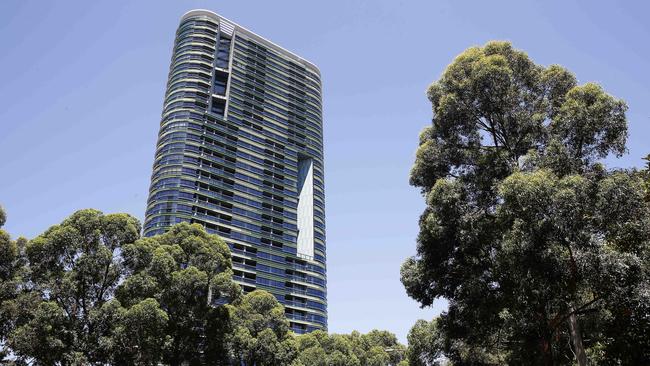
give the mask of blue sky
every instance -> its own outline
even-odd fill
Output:
[[[399,279],[399,266],[407,256],[414,254],[418,217],[424,206],[418,190],[408,185],[408,173],[413,161],[418,133],[430,120],[430,106],[424,94],[427,85],[439,77],[445,66],[465,48],[495,39],[508,40],[543,65],[558,63],[574,71],[580,82],[594,81],[629,103],[629,155],[609,163],[618,167],[642,166],[641,158],[650,152],[650,86],[649,6],[646,2],[550,1],[211,1],[46,1],[2,0],[0,4],[0,200],[9,215],[5,229],[15,236],[33,237],[80,208],[96,208],[106,212],[126,212],[143,219],[157,133],[175,29],[182,13],[194,8],[211,9],[319,65],[324,85],[329,324],[332,332],[367,331],[375,327],[393,331],[404,341],[409,328],[419,318],[430,319],[445,308],[444,301],[424,310],[407,297]]]

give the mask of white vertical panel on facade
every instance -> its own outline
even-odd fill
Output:
[[[297,225],[298,229],[297,248],[297,252],[298,256],[313,259],[314,255],[314,228],[313,207],[314,203],[313,194],[313,163],[312,159],[299,160],[299,178],[298,182],[299,196],[297,211]]]

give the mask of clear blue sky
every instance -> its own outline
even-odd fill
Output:
[[[641,166],[643,156],[650,152],[650,33],[647,2],[543,1],[317,1],[47,1],[1,0],[0,11],[0,202],[9,214],[6,229],[14,236],[33,237],[80,208],[96,208],[106,212],[128,212],[142,221],[175,29],[182,13],[197,7],[213,10],[314,62],[322,71],[324,85],[329,324],[332,332],[367,331],[376,327],[396,332],[402,341],[416,318],[431,318],[445,307],[443,302],[424,310],[407,297],[399,279],[399,266],[406,257],[414,253],[418,217],[424,206],[418,190],[408,186],[408,173],[414,157],[418,133],[430,120],[430,106],[423,93],[429,83],[438,78],[446,65],[465,48],[495,39],[510,40],[540,64],[559,63],[574,71],[581,82],[594,81],[629,103],[629,154],[612,164],[620,167]]]

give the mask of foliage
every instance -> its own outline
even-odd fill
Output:
[[[16,314],[19,321],[9,336],[8,343],[17,356],[40,363],[50,364],[58,360],[63,363],[78,362],[98,362],[105,359],[99,348],[98,326],[101,321],[96,314],[111,298],[124,273],[116,254],[122,245],[135,241],[139,236],[140,226],[137,220],[125,214],[104,215],[97,210],[80,210],[61,223],[50,228],[43,234],[27,243],[26,255],[29,262],[28,275],[24,280],[22,297],[28,297],[31,301],[23,301]]]
[[[116,300],[111,301],[103,306],[95,316],[101,323],[102,332],[99,343],[101,348],[105,353],[107,360],[114,364],[158,365],[168,345],[170,337],[167,333],[167,328],[169,324],[169,317],[166,312],[161,309],[159,304],[154,298],[147,298],[126,309]]]
[[[136,219],[124,214],[105,215],[95,210],[82,210],[25,244],[25,240],[11,241],[6,233],[0,231],[0,274],[2,278],[0,297],[2,344],[18,361],[41,364],[76,364],[99,363],[156,365],[162,362],[169,364],[226,364],[228,360],[225,340],[230,334],[232,305],[216,305],[239,299],[240,289],[232,280],[230,253],[226,244],[217,235],[208,235],[200,225],[179,224],[161,236],[139,239],[140,225]]]
[[[375,330],[367,334],[329,335],[323,332],[297,336],[290,331],[283,307],[272,294],[259,290],[241,296],[239,287],[233,282],[229,248],[218,236],[208,235],[200,225],[178,224],[164,234],[149,238],[139,238],[140,224],[129,215],[105,215],[95,210],[81,210],[31,241],[11,241],[6,233],[0,231],[0,273],[2,277],[2,336],[17,362],[44,364],[191,364],[306,365],[323,363],[330,365],[396,365],[404,359],[405,349],[391,333]]]
[[[247,365],[270,366],[288,365],[295,358],[296,350],[296,345],[293,335],[289,330],[289,323],[284,314],[284,308],[271,293],[260,290],[255,290],[242,297],[240,301],[235,303],[235,307],[233,315],[233,334],[230,340],[230,351],[232,359],[238,364],[242,362]]]
[[[397,365],[404,361],[406,349],[403,345],[399,344],[395,335],[386,331],[373,330],[367,334],[361,334],[355,331],[350,334],[328,334],[322,331],[316,331],[298,337],[298,343],[299,355],[295,363],[296,365],[335,366],[354,366],[358,365],[379,366]]]
[[[408,364],[412,366],[437,366],[462,365],[501,365],[505,363],[505,356],[497,350],[486,347],[482,347],[474,345],[470,346],[461,339],[452,339],[447,336],[441,326],[440,318],[436,318],[431,321],[419,320],[412,327],[407,337],[409,344],[407,354]],[[451,363],[448,357],[452,358],[456,361]]]
[[[4,207],[0,206],[0,227],[4,226],[4,225],[6,222],[6,213],[3,208]]]
[[[23,297],[20,296],[20,291],[25,273],[24,268],[24,249],[26,242],[25,238],[20,238],[16,241],[12,241],[8,233],[0,229],[0,360],[1,362],[8,353],[6,346],[7,338],[10,332],[20,320],[19,317],[19,311]],[[6,223],[6,215],[2,207],[0,207],[0,228]]]
[[[410,330],[407,337],[408,343],[407,359],[410,366],[438,366],[444,348],[441,343],[441,335],[437,326],[437,318],[430,322],[423,320],[418,320]]]
[[[130,308],[148,300],[153,300],[141,312],[149,309],[150,314],[141,316],[149,316],[166,323],[165,332],[159,332],[156,346],[163,350],[162,359],[165,363],[174,364],[185,362],[191,364],[205,363],[220,364],[224,362],[226,350],[225,339],[230,326],[231,308],[227,306],[212,306],[221,300],[236,301],[240,294],[240,289],[232,280],[232,267],[229,248],[219,236],[207,234],[201,225],[183,223],[175,226],[164,234],[149,238],[144,238],[123,247],[124,265],[129,275],[117,290],[117,299],[123,306]],[[161,315],[155,315],[160,310]]]
[[[545,68],[533,63],[527,55],[504,42],[492,42],[482,47],[471,48],[459,55],[427,92],[433,107],[433,124],[422,132],[410,181],[426,195],[427,207],[421,217],[416,256],[406,260],[400,273],[408,294],[425,306],[440,296],[449,299],[449,310],[436,321],[430,337],[414,341],[427,334],[425,323],[417,324],[412,332],[414,355],[425,356],[426,365],[442,351],[455,364],[570,364],[573,357],[582,365],[587,355],[594,361],[604,357],[612,362],[631,363],[648,358],[650,350],[642,336],[650,329],[647,308],[650,217],[642,180],[633,171],[607,171],[599,161],[610,154],[624,154],[626,136],[625,103],[605,93],[601,87],[590,83],[579,87],[570,71],[555,65]],[[615,324],[626,324],[633,331],[622,331]]]
[[[646,201],[650,202],[650,154],[649,154],[642,160],[645,160],[645,167],[646,168],[641,171],[641,177],[645,182],[645,197]]]

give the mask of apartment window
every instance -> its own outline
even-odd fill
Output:
[[[212,98],[212,101],[211,112],[219,116],[223,117],[225,112],[225,100],[224,100],[217,98]]]
[[[228,78],[228,74],[226,73],[220,72],[216,72],[215,75],[214,86],[213,90],[215,94],[220,95],[224,95],[225,97],[227,86]]]
[[[218,47],[217,54],[216,66],[224,69],[228,68],[229,62],[229,57],[231,40],[222,36],[222,37],[219,41]]]

